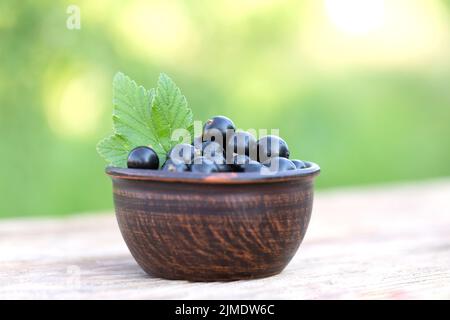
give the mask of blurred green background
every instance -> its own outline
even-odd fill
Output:
[[[213,115],[222,114],[232,118],[239,128],[278,128],[290,147],[293,157],[315,161],[322,166],[322,174],[316,184],[321,188],[416,180],[450,175],[450,0],[315,0],[293,1],[282,0],[188,1],[99,1],[24,1],[2,0],[0,4],[0,168],[0,217],[54,215],[112,209],[111,184],[103,172],[105,163],[96,153],[95,144],[111,131],[111,83],[113,75],[120,70],[148,88],[155,85],[159,72],[166,72],[176,81],[186,96],[197,120],[204,120]],[[81,30],[67,29],[68,8],[72,3],[80,8]]]

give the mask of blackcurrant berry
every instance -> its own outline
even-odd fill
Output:
[[[169,152],[167,156],[167,158],[172,160],[174,162],[178,163],[191,164],[196,156],[200,156],[200,150],[191,145],[187,144],[178,144],[173,147]]]
[[[224,149],[226,146],[228,141],[231,136],[235,131],[235,126],[233,122],[229,118],[222,116],[217,116],[210,119],[204,124],[202,137],[203,141],[217,141]]]
[[[201,149],[202,147],[202,138],[200,135],[199,137],[195,137],[192,142],[191,145],[198,149]]]
[[[304,162],[300,160],[290,160],[293,162],[297,169],[302,169],[307,168],[307,164]]]
[[[270,171],[275,172],[280,172],[292,170],[296,170],[296,167],[294,163],[288,159],[283,157],[273,157],[264,163],[265,166],[269,168]]]
[[[224,151],[221,145],[218,143],[214,141],[207,141],[202,143],[202,155],[208,158],[214,158],[219,156],[223,157]]]
[[[218,171],[221,172],[233,172],[233,167],[230,165],[225,163],[223,164],[217,164]]]
[[[242,168],[243,169],[242,172],[260,172],[261,170],[264,166],[260,163],[256,161],[252,160],[248,163],[243,165]]]
[[[259,162],[263,163],[274,157],[278,157],[289,158],[289,150],[287,145],[285,141],[279,137],[271,135],[260,138],[257,144],[258,152],[258,158]]]
[[[249,164],[251,160],[248,156],[244,155],[234,155],[233,157],[233,161],[232,168],[233,166],[233,171],[238,172],[243,172],[244,168],[244,165]]]
[[[206,157],[201,156],[195,158],[193,163],[190,167],[191,172],[198,173],[209,173],[218,172],[218,168],[216,164],[211,160],[206,158]]]
[[[205,157],[208,159],[212,161],[216,164],[217,167],[219,172],[231,172],[233,171],[233,167],[231,165],[227,164],[225,159],[222,154],[217,154],[213,157]]]
[[[251,134],[247,132],[236,132],[230,139],[227,146],[227,151],[236,153],[236,154],[249,156],[252,160],[257,160],[257,142],[255,138]]]
[[[159,165],[159,159],[157,153],[150,147],[141,146],[135,148],[129,153],[127,161],[127,168],[146,169],[158,169]]]
[[[184,172],[189,171],[189,167],[187,164],[179,162],[175,162],[170,159],[167,159],[161,169],[164,171],[173,172]]]

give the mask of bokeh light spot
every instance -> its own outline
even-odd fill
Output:
[[[307,14],[300,22],[299,51],[316,66],[329,72],[330,68],[348,68],[357,69],[361,67],[412,69],[418,69],[427,68],[446,59],[450,50],[450,25],[441,2],[434,0],[400,0],[392,1],[370,0],[324,0],[320,2],[313,0],[308,0],[307,5]]]
[[[47,107],[47,116],[50,128],[57,134],[64,137],[73,137],[78,138],[90,136],[95,132],[99,125],[101,117],[105,108],[105,101],[101,98],[105,96],[104,87],[103,83],[109,83],[103,77],[95,73],[86,73],[68,80],[61,86],[50,92],[49,103]]]
[[[365,34],[379,28],[383,25],[384,19],[385,9],[383,0],[325,0],[325,10],[330,19],[337,28],[343,32],[353,35]]]
[[[166,62],[171,62],[174,58],[185,59],[190,56],[196,45],[196,40],[195,33],[191,24],[181,6],[173,2],[159,2],[135,1],[127,6],[121,15],[120,19],[114,22],[124,40],[128,45],[126,50],[132,50],[135,54],[144,56],[144,58],[153,57]]]

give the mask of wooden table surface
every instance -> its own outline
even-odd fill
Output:
[[[286,269],[279,275],[264,279],[223,283],[193,283],[182,281],[169,281],[147,276],[137,265],[129,253],[121,237],[113,213],[74,216],[60,219],[20,219],[0,221],[0,299],[30,299],[259,299],[343,299],[347,298],[366,299],[402,299],[429,298],[450,299],[450,179],[443,179],[429,182],[320,192],[316,194],[312,219],[306,237],[298,252]]]

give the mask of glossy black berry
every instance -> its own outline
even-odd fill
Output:
[[[169,152],[167,156],[167,158],[172,160],[173,162],[178,163],[191,164],[193,161],[195,157],[200,156],[200,150],[189,144],[178,144],[173,147]]]
[[[216,164],[211,160],[205,157],[201,156],[195,158],[193,163],[190,167],[191,172],[198,173],[209,173],[218,172],[218,168]]]
[[[300,160],[290,160],[293,162],[297,169],[302,169],[307,168],[307,164],[304,162]]]
[[[175,162],[170,159],[167,159],[161,169],[164,171],[173,172],[184,172],[189,171],[189,167],[187,164],[179,162]]]
[[[229,164],[227,164],[225,159],[222,154],[217,154],[213,157],[207,157],[207,158],[215,163],[217,167],[219,172],[232,172],[233,170],[233,166]]]
[[[218,142],[221,146],[225,148],[229,139],[235,131],[235,126],[233,122],[229,118],[222,116],[217,116],[210,119],[204,124],[202,137],[203,141],[214,141]]]
[[[233,171],[238,172],[243,172],[244,168],[245,165],[250,163],[250,161],[252,161],[248,156],[244,155],[234,155],[232,161],[232,165]]]
[[[242,166],[242,172],[260,172],[261,170],[264,166],[260,163],[256,161],[252,160]]]
[[[251,160],[248,156],[244,155],[239,155],[237,154],[233,156],[233,164],[238,165],[242,165],[250,162]]]
[[[201,149],[202,147],[202,142],[203,144],[202,138],[200,135],[199,137],[195,137],[192,142],[191,145],[198,149]]]
[[[207,141],[202,143],[202,155],[210,159],[218,157],[223,157],[224,155],[224,151],[221,145],[218,143],[214,141]]]
[[[218,172],[233,172],[234,170],[233,171],[233,166],[229,164],[223,163],[225,164],[217,164]]]
[[[129,153],[127,161],[127,168],[146,169],[158,169],[159,165],[159,159],[157,153],[153,149],[149,147],[142,146],[134,149]]]
[[[278,157],[289,158],[289,150],[287,145],[285,141],[279,137],[271,135],[260,138],[257,144],[258,152],[258,158],[259,162],[263,163],[274,157]]]
[[[249,156],[252,160],[257,160],[257,141],[254,136],[247,132],[236,132],[230,139],[227,146],[226,150],[234,152],[236,154]]]
[[[270,171],[275,172],[280,172],[292,170],[296,170],[296,167],[294,163],[288,159],[283,157],[274,157],[264,163],[265,166],[269,168]]]

